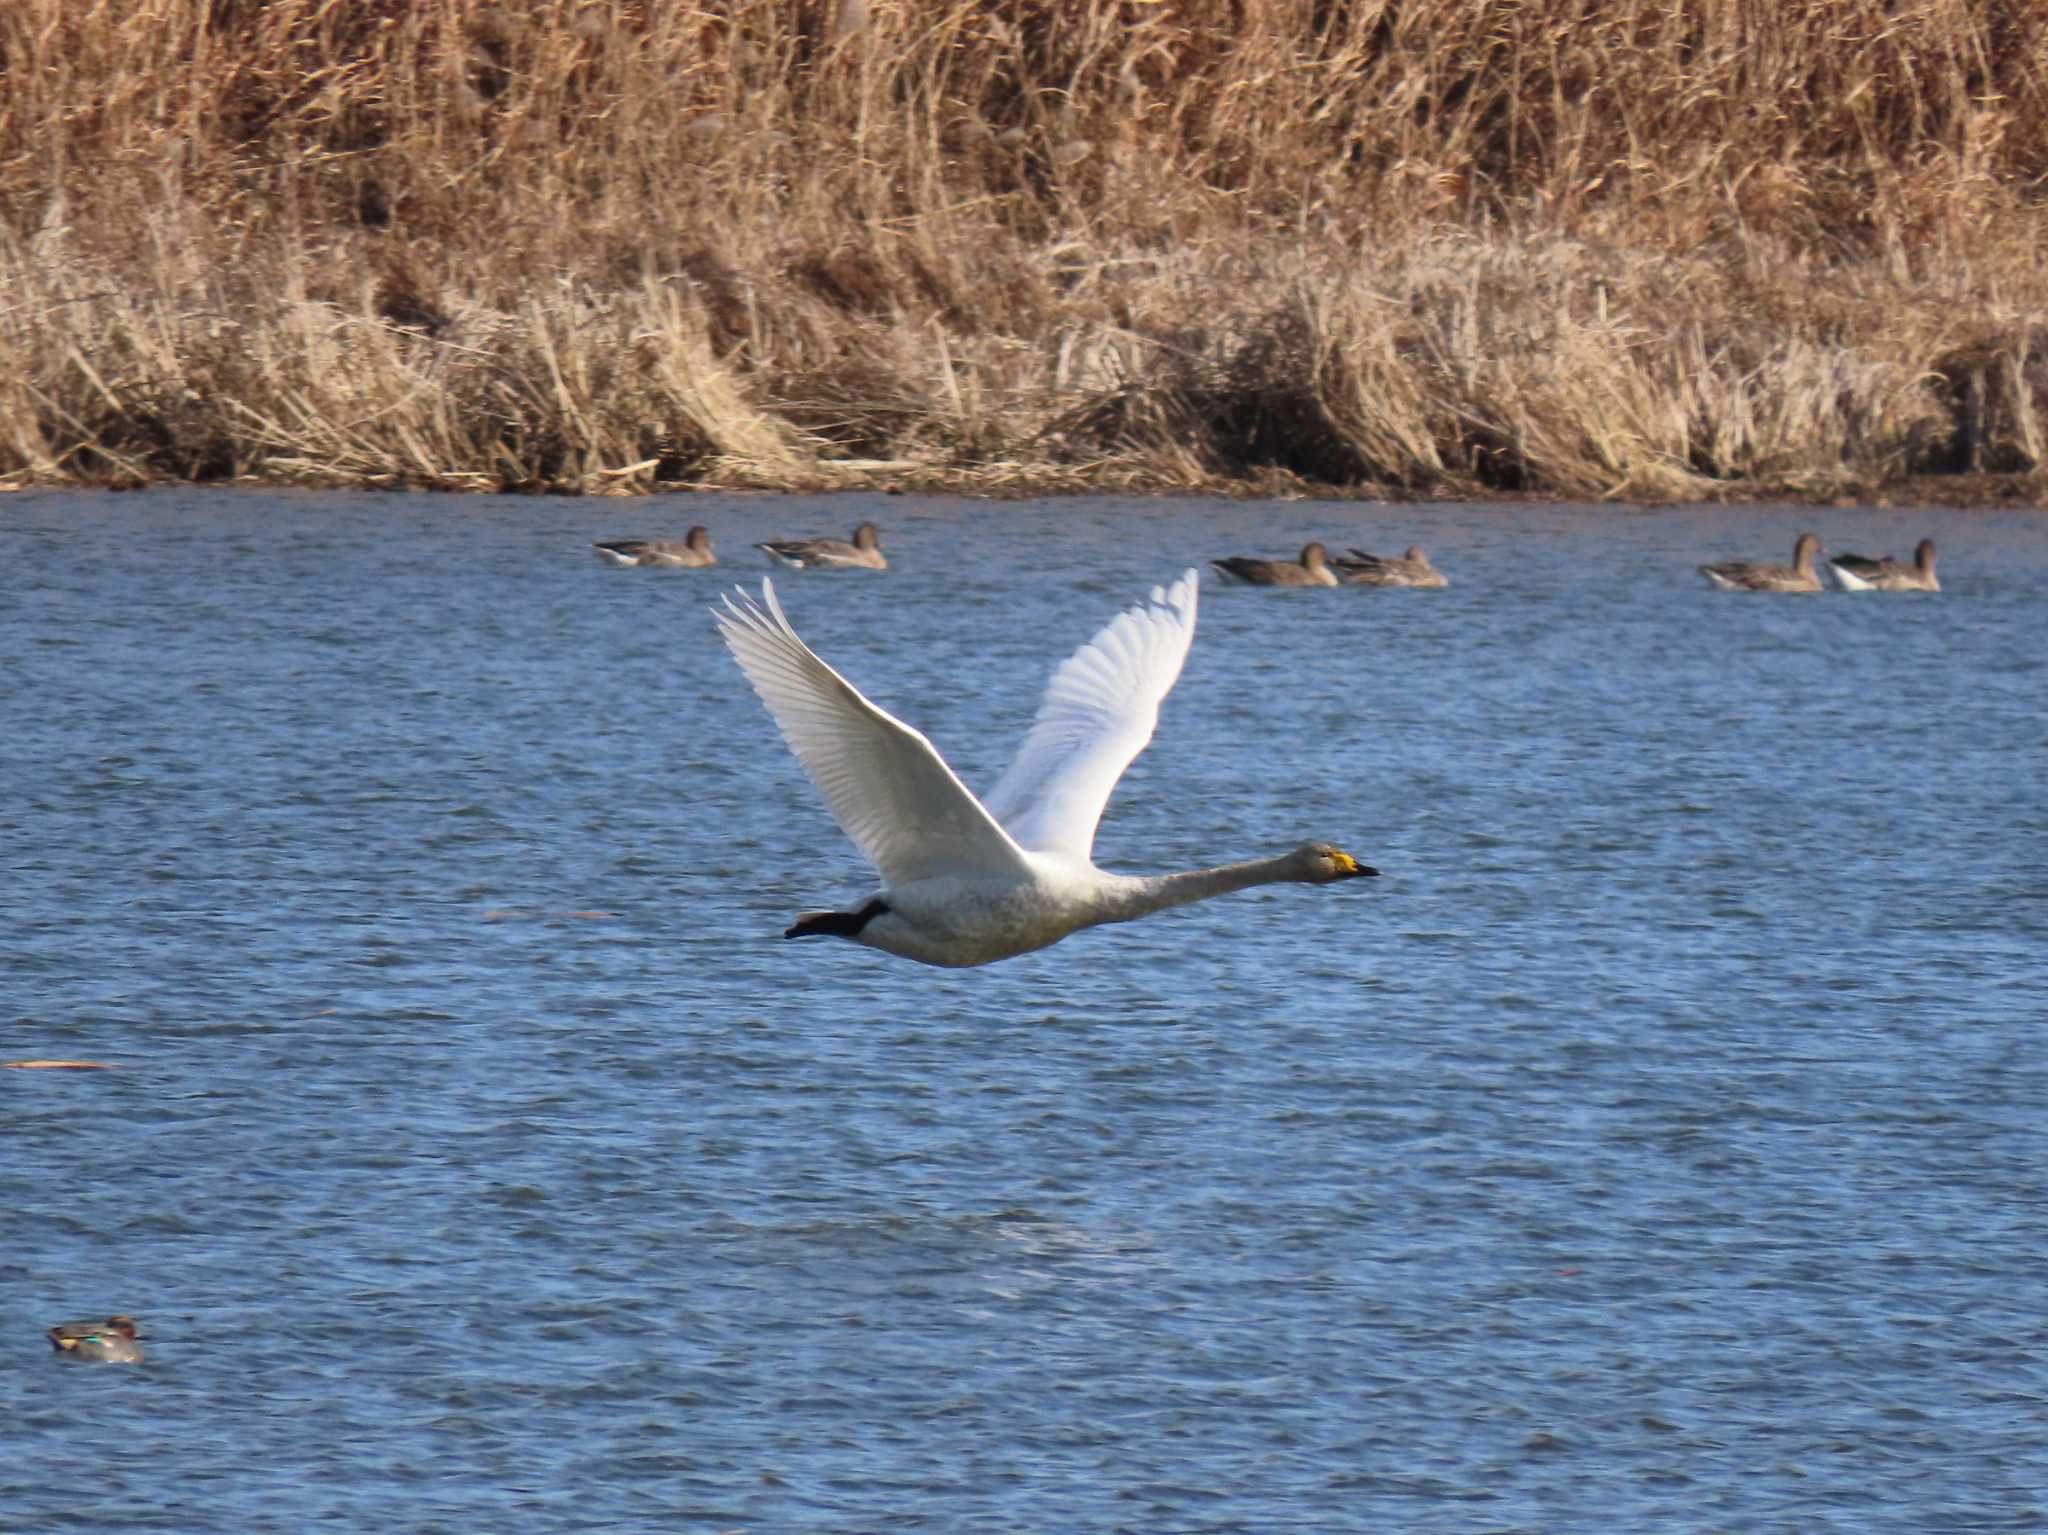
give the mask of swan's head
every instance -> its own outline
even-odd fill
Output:
[[[1379,870],[1362,864],[1349,854],[1326,842],[1309,842],[1301,845],[1288,856],[1292,869],[1288,877],[1304,883],[1325,883],[1361,877],[1378,876]]]

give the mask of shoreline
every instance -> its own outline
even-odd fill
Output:
[[[211,490],[232,494],[445,496],[458,499],[493,496],[541,499],[622,501],[705,496],[785,497],[916,496],[1000,503],[1112,497],[1161,501],[1202,500],[1250,503],[1292,501],[1366,505],[1605,505],[1618,512],[1680,511],[1690,507],[1777,505],[1843,509],[1929,508],[1959,511],[2026,510],[2048,512],[2048,486],[2040,474],[1928,473],[1879,484],[1814,491],[1775,485],[1724,486],[1719,493],[1674,500],[1601,499],[1538,491],[1511,492],[1479,487],[1341,487],[1277,480],[1155,484],[1120,477],[1116,483],[1092,483],[1069,476],[1019,476],[994,490],[978,479],[907,475],[857,484],[843,478],[778,485],[693,481],[651,482],[609,492],[551,488],[305,482],[246,476],[225,480],[96,481],[89,479],[0,479],[0,496],[87,493],[143,495],[178,490]]]

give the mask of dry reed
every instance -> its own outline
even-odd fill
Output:
[[[621,0],[372,0],[17,0],[0,11],[0,483],[221,479],[608,492],[681,482],[813,487],[888,482],[991,492],[1053,486],[1536,494],[1657,500],[1749,493],[1833,495],[1957,469],[2035,476],[2048,449],[2048,281],[2039,262],[2048,145],[2048,11],[2020,1],[1366,0],[1350,5],[1163,0],[917,5],[876,0],[740,0],[716,10]]]

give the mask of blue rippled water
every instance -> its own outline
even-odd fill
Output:
[[[732,497],[586,502],[196,493],[14,496],[0,505],[0,1056],[105,1061],[108,1070],[0,1070],[0,1530],[1276,1531],[2026,1530],[2048,1520],[2048,523],[2030,513],[919,500]],[[960,974],[778,934],[794,910],[863,896],[870,883],[720,648],[705,609],[717,590],[764,572],[753,538],[845,531],[864,514],[884,525],[893,571],[778,579],[809,641],[985,788],[1008,759],[1050,666],[1147,587],[1213,555],[1422,542],[1455,584],[1443,593],[1206,591],[1192,660],[1097,841],[1105,865],[1143,871],[1261,854],[1321,835],[1385,870],[1380,881],[1246,893]],[[1786,557],[1808,523],[1834,547],[1905,554],[1923,531],[1941,541],[1943,595],[1753,598],[1707,590],[1697,561]],[[711,572],[617,571],[591,557],[591,537],[681,532],[708,523],[728,564]],[[117,1310],[141,1318],[151,1357],[137,1369],[59,1364],[42,1329]]]

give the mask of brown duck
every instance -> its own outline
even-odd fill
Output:
[[[682,542],[631,539],[593,543],[600,557],[620,566],[659,566],[689,568],[702,568],[718,564],[710,537],[703,526],[694,526]]]
[[[1418,546],[1410,546],[1401,557],[1382,557],[1354,548],[1334,563],[1346,584],[1386,587],[1441,589],[1448,586],[1447,578],[1431,564],[1425,552]]]
[[[1873,559],[1854,554],[1832,556],[1829,562],[1843,590],[1921,591],[1938,592],[1940,588],[1936,573],[1936,547],[1932,538],[1922,538],[1916,547],[1914,562],[1910,565],[1899,562],[1889,556]]]
[[[882,553],[879,532],[872,522],[864,522],[855,530],[851,541],[825,538],[806,540],[771,540],[755,545],[772,559],[793,568],[816,569],[863,568],[881,570],[888,569],[888,562]]]
[[[1227,580],[1250,585],[1302,588],[1309,587],[1334,587],[1340,584],[1337,574],[1328,563],[1326,547],[1321,542],[1313,541],[1304,546],[1298,562],[1272,561],[1246,557],[1229,557],[1210,561],[1211,566]]]
[[[1793,566],[1737,562],[1703,565],[1697,568],[1719,589],[1771,592],[1821,592],[1823,587],[1814,564],[1821,547],[1819,538],[1811,532],[1801,532],[1796,540]]]

